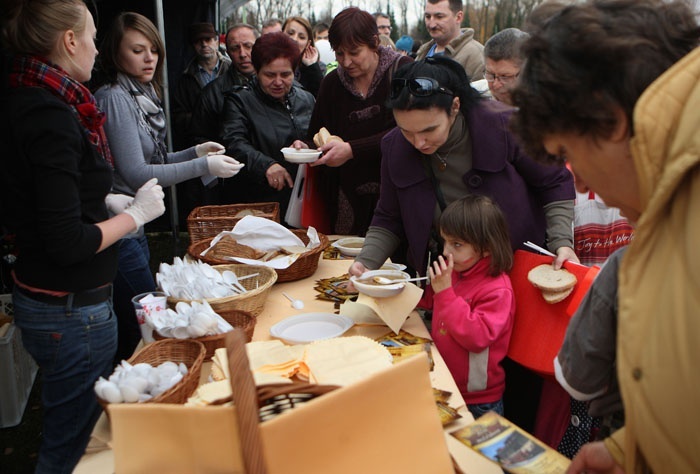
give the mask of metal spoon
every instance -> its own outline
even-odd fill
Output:
[[[371,278],[374,282],[382,285],[386,285],[406,282],[426,280],[428,279],[428,276],[424,277],[405,279],[397,280],[391,279],[384,277],[379,276],[375,276]]]
[[[290,296],[286,293],[282,292],[283,296],[290,300],[291,304],[292,302],[292,308],[300,310],[304,308],[304,303],[302,300],[296,299]]]

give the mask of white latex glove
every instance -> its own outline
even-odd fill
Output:
[[[225,147],[218,143],[211,141],[205,142],[195,146],[195,150],[198,157],[202,157],[209,154],[223,154],[225,151]]]
[[[209,173],[220,178],[229,178],[237,174],[244,165],[233,158],[225,155],[209,155],[207,158],[207,162]]]
[[[115,215],[120,214],[133,202],[134,198],[130,196],[122,194],[117,194],[109,193],[105,199],[105,203],[108,210],[110,214]]]
[[[131,205],[123,212],[130,215],[134,220],[138,229],[147,223],[162,215],[165,211],[164,197],[164,193],[161,186],[157,184],[157,178],[152,178],[141,187],[137,192]]]

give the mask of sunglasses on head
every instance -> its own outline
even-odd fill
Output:
[[[393,99],[397,98],[403,89],[408,87],[409,93],[416,97],[427,97],[438,93],[442,93],[447,95],[454,96],[454,93],[448,89],[441,86],[438,81],[432,78],[421,77],[417,77],[412,79],[398,78],[394,78],[391,83],[391,93],[390,98]]]

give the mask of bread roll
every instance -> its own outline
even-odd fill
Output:
[[[319,147],[323,145],[328,141],[331,136],[330,132],[324,127],[322,127],[317,134],[314,135],[313,140],[317,147]]]

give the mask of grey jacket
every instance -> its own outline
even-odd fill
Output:
[[[471,28],[462,28],[461,35],[449,42],[444,51],[444,56],[449,57],[461,64],[464,68],[468,76],[470,81],[476,81],[484,78],[484,70],[483,45],[474,39],[474,30]],[[429,51],[435,43],[434,39],[419,48],[416,58],[418,60],[425,59]]]

